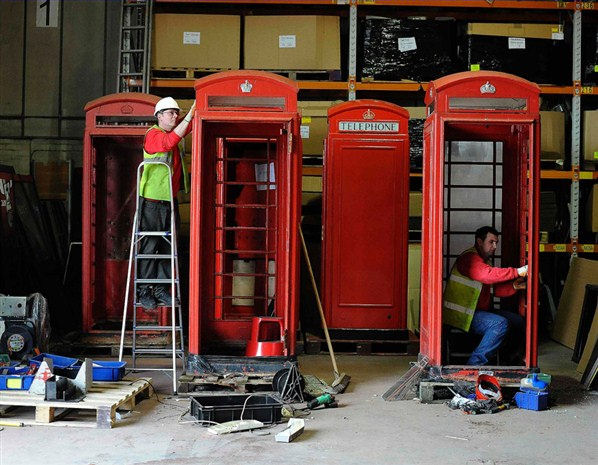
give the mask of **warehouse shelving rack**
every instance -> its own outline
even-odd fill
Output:
[[[224,4],[231,5],[270,5],[279,7],[288,6],[346,6],[349,10],[348,77],[346,81],[298,81],[299,90],[330,91],[347,91],[347,100],[354,100],[359,92],[375,91],[384,92],[421,92],[427,90],[427,83],[407,82],[365,82],[357,81],[357,12],[360,7],[374,10],[378,7],[409,8],[413,11],[425,12],[429,8],[464,11],[476,9],[488,13],[492,11],[511,12],[526,10],[553,12],[559,11],[568,12],[572,15],[573,31],[573,57],[572,84],[564,86],[540,85],[541,94],[571,96],[571,169],[566,171],[550,170],[542,170],[542,179],[570,181],[570,241],[565,244],[540,244],[540,251],[573,254],[598,252],[598,244],[579,244],[580,200],[580,182],[595,181],[598,177],[595,171],[581,171],[581,97],[598,95],[598,86],[584,85],[581,80],[581,38],[582,14],[591,14],[598,9],[598,2],[589,1],[513,0],[288,0],[284,1],[268,0],[254,0],[250,2],[241,0],[153,0],[158,4],[192,4],[208,8],[212,5]],[[174,79],[151,79],[151,88],[192,88],[194,80]],[[315,170],[311,166],[304,169]]]

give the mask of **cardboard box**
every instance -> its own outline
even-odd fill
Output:
[[[281,70],[340,70],[340,29],[338,16],[245,16],[244,48],[244,69]]]
[[[565,158],[565,117],[563,112],[549,111],[540,111],[541,125],[541,160],[560,160]]]
[[[301,126],[301,133],[304,155],[312,155],[323,156],[323,142],[327,135],[328,129],[327,112],[330,107],[342,101],[301,101],[297,103],[302,115]]]
[[[543,39],[562,40],[564,39],[561,25],[557,24],[516,23],[468,23],[467,34],[472,35],[498,36],[505,37],[534,38]]]
[[[588,231],[594,232],[598,232],[598,184],[594,184],[591,191],[587,201],[585,211],[586,223],[586,227]],[[598,283],[598,276],[596,280]]]
[[[155,14],[152,42],[152,56],[151,60],[152,68],[188,68],[211,69],[239,69],[240,61],[240,16],[236,15],[166,14]]]
[[[583,116],[583,134],[584,160],[598,163],[598,132],[596,129],[598,126],[598,110],[593,111],[584,111]]]
[[[420,192],[409,192],[409,217],[422,217],[422,200],[423,194]]]
[[[426,111],[428,107],[422,106],[420,107],[402,107],[409,112],[409,118],[412,119],[426,119],[427,115]]]
[[[573,257],[562,294],[559,302],[552,334],[553,339],[569,348],[574,349],[580,320],[586,284],[593,284],[598,282],[598,260],[590,260],[577,257]]]
[[[34,175],[37,192],[40,200],[63,200],[67,199],[67,194],[69,187],[69,163],[65,161],[59,161],[55,162],[34,162]]]

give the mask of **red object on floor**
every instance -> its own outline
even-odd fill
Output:
[[[254,317],[252,320],[251,337],[247,344],[246,351],[246,356],[279,356],[283,355],[284,347],[284,335],[283,322],[282,318],[274,317]]]

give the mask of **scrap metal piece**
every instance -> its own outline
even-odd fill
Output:
[[[282,431],[276,434],[275,437],[276,442],[282,442],[287,443],[291,442],[295,439],[302,434],[305,428],[305,423],[304,419],[296,418],[291,418],[288,422],[286,428]]]

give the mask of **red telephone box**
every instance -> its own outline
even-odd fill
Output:
[[[264,336],[251,333],[254,317],[264,317],[264,321],[272,322],[270,338],[284,341],[281,357],[294,356],[298,315],[298,227],[300,215],[301,153],[300,123],[296,100],[298,88],[294,82],[271,73],[255,71],[231,71],[212,75],[196,81],[196,112],[193,137],[191,221],[190,246],[189,356],[188,363],[191,371],[197,371],[199,354],[222,355],[226,346],[244,349],[251,339]]]
[[[537,366],[538,259],[540,156],[539,86],[510,74],[483,71],[458,73],[430,82],[425,98],[428,114],[424,129],[423,196],[420,345],[420,354],[429,357],[430,365],[442,365],[447,356],[442,321],[442,305],[443,285],[454,262],[461,252],[474,244],[474,230],[481,226],[490,225],[502,232],[494,263],[496,267],[530,265],[526,290],[505,304],[511,309],[519,311],[526,321],[525,366],[496,368],[495,375],[509,375],[527,371]],[[444,372],[468,376],[478,372],[461,367],[445,367]]]
[[[397,330],[406,328],[409,178],[408,111],[390,103],[374,100],[359,100],[332,106],[328,112],[329,126],[324,163],[323,250],[322,255],[322,293],[328,326],[333,329],[358,329]]]
[[[83,332],[110,331],[119,332],[126,286],[130,241],[130,233],[135,210],[137,166],[143,159],[143,142],[146,131],[155,123],[153,112],[159,97],[138,93],[124,93],[105,96],[92,101],[85,106],[86,118],[83,159],[82,268],[82,292]],[[139,319],[146,320],[156,318],[139,310]],[[158,312],[159,324],[165,324],[166,312]]]

